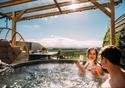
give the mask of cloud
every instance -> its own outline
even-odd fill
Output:
[[[24,25],[22,26],[28,29],[40,29],[42,27],[39,25]]]
[[[95,40],[91,40],[81,41],[68,38],[62,37],[58,37],[53,35],[52,34],[50,38],[45,38],[38,41],[39,40],[31,40],[37,42],[38,42],[44,46],[48,47],[57,48],[82,48],[97,47],[101,47],[102,45],[102,41]]]

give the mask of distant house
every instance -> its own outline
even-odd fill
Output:
[[[27,42],[28,47],[29,51],[36,53],[39,52],[47,52],[47,48],[43,46],[39,43],[33,42]]]

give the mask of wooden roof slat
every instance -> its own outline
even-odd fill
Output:
[[[20,20],[20,17],[24,14],[26,10],[23,10],[20,12],[21,13],[16,16],[16,20],[17,22],[19,18]]]
[[[28,9],[27,8],[25,13],[35,12],[38,11],[50,9],[56,8],[58,7],[54,4],[51,5],[41,6]],[[61,7],[71,5],[71,1],[67,1],[67,2],[58,3],[59,7]],[[80,1],[75,3],[77,4],[80,3],[84,3],[89,1],[87,0],[79,0]],[[9,15],[7,16],[11,16],[13,14],[10,12],[5,14]],[[15,12],[18,14],[21,12],[19,11]]]
[[[10,19],[11,19],[11,17],[1,12],[0,11],[0,15],[4,17],[2,17],[0,18],[6,17]]]
[[[57,5],[55,4],[49,4],[51,5],[46,5],[37,7],[29,8],[31,9],[26,9],[25,14],[26,13],[37,12],[38,11],[47,10],[55,8],[57,8]],[[32,16],[24,17],[20,20],[25,19],[31,19],[29,18],[33,19],[31,18],[35,19],[33,18],[39,18],[43,16],[44,17],[48,17],[48,14],[52,14],[49,16],[54,16],[52,15],[56,13],[56,14],[59,12],[49,12],[51,13],[41,14],[36,15]],[[22,3],[33,1],[37,1],[35,0],[10,0],[12,1],[4,2],[5,3],[4,6],[6,3],[6,6],[9,6],[13,4],[14,5],[18,2],[19,5],[19,2]],[[80,11],[84,11],[84,9],[91,10],[87,8],[93,8],[92,9],[96,7],[97,9],[97,6],[92,6],[94,5],[86,7],[81,7],[82,9],[78,9],[74,11],[68,11],[69,10],[61,11],[60,15],[61,14],[65,13],[64,14],[66,13],[64,12],[68,13],[67,12],[69,13],[74,12],[76,11],[77,12],[80,10]],[[58,3],[58,6],[61,8],[62,7],[71,5],[72,3],[72,1],[68,1],[64,2]],[[91,0],[79,0],[76,2],[72,4],[79,4],[82,3],[91,2]],[[12,12],[8,12],[10,13],[3,13],[7,15],[5,16],[11,17],[12,16]],[[105,5],[105,7],[109,6],[109,3],[111,6],[111,3],[109,2],[105,3],[99,5]],[[115,0],[115,5],[119,5],[117,4],[121,3],[122,0],[117,0],[116,2]],[[21,11],[20,9],[20,11],[16,11],[16,15],[19,15]],[[9,4],[8,2],[15,2],[15,4],[13,3]],[[26,8],[22,9],[23,10],[25,10],[25,9]]]
[[[56,15],[60,15],[60,14],[59,10],[58,12],[54,12],[50,13],[42,14],[31,16],[24,17],[20,19],[20,21],[23,20],[27,20],[39,18],[47,17]],[[84,7],[78,8],[75,10],[66,10],[62,11],[62,14],[66,14],[76,12],[88,10],[95,9],[97,9],[97,7],[93,5],[93,6]],[[110,3],[106,3],[102,4],[104,7],[106,7],[110,6]]]
[[[57,1],[55,0],[54,1],[55,3],[58,8],[60,13],[62,13],[61,9]]]
[[[107,16],[111,17],[111,13],[102,5],[94,0],[90,0],[93,4],[103,11]]]
[[[35,0],[10,0],[12,1],[4,2],[0,3],[0,8],[11,6],[24,3],[28,2],[37,1]]]

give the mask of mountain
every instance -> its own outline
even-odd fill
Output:
[[[102,42],[101,41],[91,40],[93,41],[89,40],[85,41],[80,41],[68,38],[60,37],[51,37],[49,38],[45,38],[40,40],[39,43],[40,43],[44,46],[47,46],[49,48],[81,48],[96,47],[101,47],[102,46]]]

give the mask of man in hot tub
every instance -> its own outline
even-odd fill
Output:
[[[103,68],[107,69],[107,70],[109,73],[109,75],[107,79],[101,86],[103,88],[125,88],[125,73],[120,67],[121,53],[121,51],[116,47],[112,45],[108,45],[110,46],[104,46],[106,47],[102,48],[100,52],[101,56],[101,63],[103,67]]]

